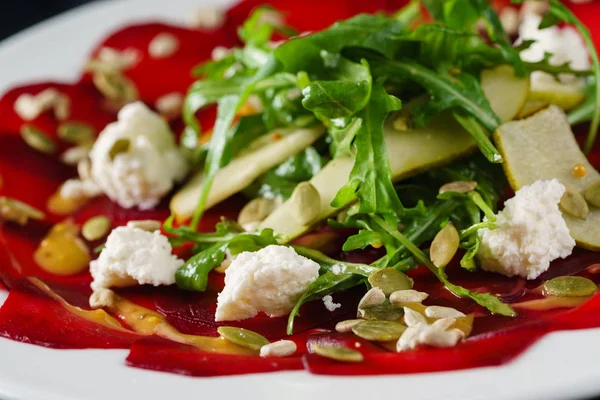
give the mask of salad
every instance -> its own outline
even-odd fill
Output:
[[[94,50],[76,84],[45,83],[13,89],[0,100],[4,120],[0,125],[0,279],[10,296],[0,309],[0,336],[53,348],[129,348],[129,366],[202,376],[304,369],[314,373],[346,375],[427,372],[496,365],[510,361],[549,331],[600,327],[598,285],[600,278],[600,159],[595,140],[600,124],[600,65],[592,34],[581,19],[597,12],[598,4],[572,4],[554,0],[505,3],[482,0],[337,2],[315,5],[321,15],[314,17],[292,2],[247,0],[226,11],[200,9],[185,28],[156,23],[129,26],[111,35]]]

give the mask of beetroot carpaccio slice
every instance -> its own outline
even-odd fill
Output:
[[[425,304],[444,304],[475,315],[474,331],[469,339],[450,349],[425,349],[396,353],[350,334],[341,334],[332,330],[336,322],[354,317],[357,304],[365,289],[360,287],[335,295],[334,300],[343,306],[333,312],[327,311],[321,301],[303,305],[292,336],[285,335],[287,318],[270,318],[262,314],[249,320],[226,324],[254,330],[271,340],[287,338],[297,343],[298,351],[292,358],[274,359],[210,352],[155,336],[145,337],[128,330],[125,325],[98,323],[81,316],[91,312],[88,305],[91,278],[88,272],[68,277],[55,276],[39,269],[31,255],[50,227],[66,218],[49,212],[45,222],[30,222],[26,227],[0,222],[0,282],[11,291],[0,311],[0,336],[37,345],[63,349],[98,348],[129,348],[128,366],[198,376],[212,376],[305,369],[316,374],[355,375],[410,373],[452,370],[503,364],[513,359],[549,331],[600,327],[600,296],[596,295],[580,307],[542,311],[519,310],[517,318],[494,317],[472,302],[454,297],[424,267],[411,271],[417,289],[431,293]],[[209,57],[214,46],[230,47],[238,43],[236,29],[257,5],[268,4],[284,12],[289,23],[300,31],[315,31],[361,12],[393,11],[404,5],[404,1],[376,0],[367,2],[358,0],[340,1],[246,0],[230,9],[221,28],[208,31],[171,26],[157,22],[128,26],[107,37],[91,54],[106,46],[121,50],[134,48],[140,56],[136,64],[125,72],[136,85],[142,100],[152,107],[159,97],[172,92],[184,93],[194,80],[190,70]],[[91,124],[98,132],[115,119],[115,112],[107,107],[88,74],[83,73],[75,84],[48,82],[12,89],[0,101],[0,195],[15,197],[45,211],[48,199],[65,180],[76,175],[75,169],[59,162],[56,156],[43,155],[30,149],[19,136],[23,122],[13,110],[14,101],[23,93],[35,94],[47,88],[54,88],[68,95],[72,106],[71,119]],[[117,291],[125,298],[162,315],[169,324],[184,334],[217,337],[219,324],[214,321],[217,295],[224,285],[222,274],[212,273],[205,293],[184,292],[173,287],[159,288],[141,287]],[[472,274],[452,264],[447,270],[452,281],[469,289],[490,291],[509,303],[539,298],[534,289],[541,283],[480,272]],[[99,213],[108,216],[115,227],[134,219],[165,219],[169,214],[166,200],[153,210],[123,209],[103,196],[92,201],[70,217],[78,224]],[[600,282],[599,268],[587,268],[600,262],[600,254],[577,250],[568,259],[556,261],[542,278],[578,274]],[[345,260],[371,262],[381,254],[376,250],[339,254],[339,242],[327,228],[296,240],[302,244],[326,243],[321,250]],[[363,352],[365,362],[358,364],[338,363],[310,353],[309,348],[313,343],[343,345]],[[175,54],[162,60],[147,56],[148,43],[158,34],[165,32],[175,35],[181,44]],[[235,217],[244,201],[235,197],[208,211],[202,222],[200,230],[212,230],[220,216]],[[577,4],[573,9],[592,29],[592,36],[598,41],[600,29],[594,30],[593,16],[599,5]],[[58,122],[49,112],[28,123],[50,135],[55,135]],[[198,115],[205,127],[214,121],[214,108]],[[36,277],[48,285],[50,292],[42,290],[29,277]],[[600,151],[595,151],[589,159],[600,168]],[[176,135],[182,130],[181,120],[172,122]]]

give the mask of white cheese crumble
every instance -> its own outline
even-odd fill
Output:
[[[91,262],[90,269],[93,280],[91,287],[95,291],[105,288],[148,284],[156,286],[175,284],[175,271],[185,263],[172,254],[172,248],[167,238],[158,231],[150,232],[138,228],[118,227],[113,230],[107,239],[106,244],[98,259]]]
[[[331,295],[327,295],[322,298],[325,307],[328,311],[333,312],[342,306],[340,303],[335,303],[333,302],[333,298]]]
[[[148,48],[148,52],[151,57],[156,59],[167,58],[176,53],[179,47],[179,41],[177,37],[173,34],[166,32],[162,32],[164,33],[160,33],[153,38],[149,44]]]
[[[179,182],[186,176],[188,169],[187,163],[175,144],[174,137],[168,125],[160,116],[149,109],[141,102],[135,102],[122,108],[118,115],[118,121],[110,124],[101,132],[90,153],[92,179],[109,198],[125,208],[139,207],[141,209],[151,209],[159,203],[162,197],[172,189],[175,182]],[[112,148],[118,140],[128,141],[130,147],[125,151],[111,155]]]
[[[283,316],[290,312],[301,295],[319,275],[319,264],[305,257],[298,255],[293,248],[285,246],[271,245],[256,252],[245,252],[238,254],[225,273],[225,287],[218,297],[218,302],[215,320],[220,321],[241,320],[256,316],[259,312],[263,312],[272,317]]]
[[[570,255],[575,245],[575,241],[570,235],[558,205],[565,190],[564,186],[556,179],[548,181],[538,181],[517,191],[514,197],[506,201],[504,210],[499,212],[497,216],[497,226],[494,230],[481,229],[477,232],[481,240],[478,257],[484,270],[496,272],[509,276],[520,276],[529,279],[535,279],[549,268],[550,262],[558,258],[564,258]]]

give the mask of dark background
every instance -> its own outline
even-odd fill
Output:
[[[91,2],[92,0],[0,0],[0,41],[5,38],[36,23],[44,20],[52,16],[82,4]]]

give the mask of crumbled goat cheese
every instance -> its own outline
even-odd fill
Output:
[[[119,227],[114,229],[108,237],[105,246],[98,259],[91,262],[90,269],[93,280],[91,287],[95,291],[105,288],[148,284],[156,286],[175,284],[175,271],[185,263],[172,254],[172,248],[167,238],[157,231],[151,232],[136,228],[124,227]]]
[[[328,311],[332,312],[341,307],[341,303],[334,303],[331,295],[327,295],[322,298],[325,307]]]
[[[587,49],[583,40],[576,29],[568,26],[564,27],[555,26],[540,30],[538,27],[542,17],[536,14],[531,13],[525,15],[519,29],[519,39],[517,43],[527,40],[534,40],[535,42],[527,49],[520,53],[521,59],[527,62],[537,62],[543,60],[545,53],[553,54],[549,60],[550,64],[555,65],[561,65],[568,62],[573,70],[587,70],[591,66]],[[545,81],[553,81],[554,79],[551,75],[540,71],[536,71],[531,74],[532,86],[534,86]],[[560,80],[566,82],[572,82],[575,77],[569,74],[562,74]]]
[[[558,258],[564,258],[570,255],[575,245],[575,241],[571,237],[558,205],[566,189],[558,180],[554,179],[549,181],[538,181],[517,191],[514,197],[506,201],[504,210],[498,213],[495,230],[481,229],[477,232],[481,240],[478,257],[484,270],[496,272],[509,276],[520,276],[533,280],[549,268],[550,262]]]
[[[261,311],[272,317],[283,316],[290,312],[301,295],[319,275],[319,264],[305,257],[298,255],[293,248],[285,246],[271,245],[256,252],[245,252],[238,254],[225,273],[225,287],[218,297],[218,302],[215,321],[241,320],[253,317]]]
[[[139,207],[141,209],[150,209],[157,205],[163,196],[171,190],[175,182],[179,182],[186,176],[188,169],[187,163],[175,144],[174,137],[167,123],[157,114],[153,112],[140,102],[124,106],[118,114],[118,121],[110,124],[101,132],[90,153],[90,158],[92,165],[92,179],[109,198],[125,208]],[[111,155],[113,147],[118,141],[128,141],[129,145],[124,151]]]

